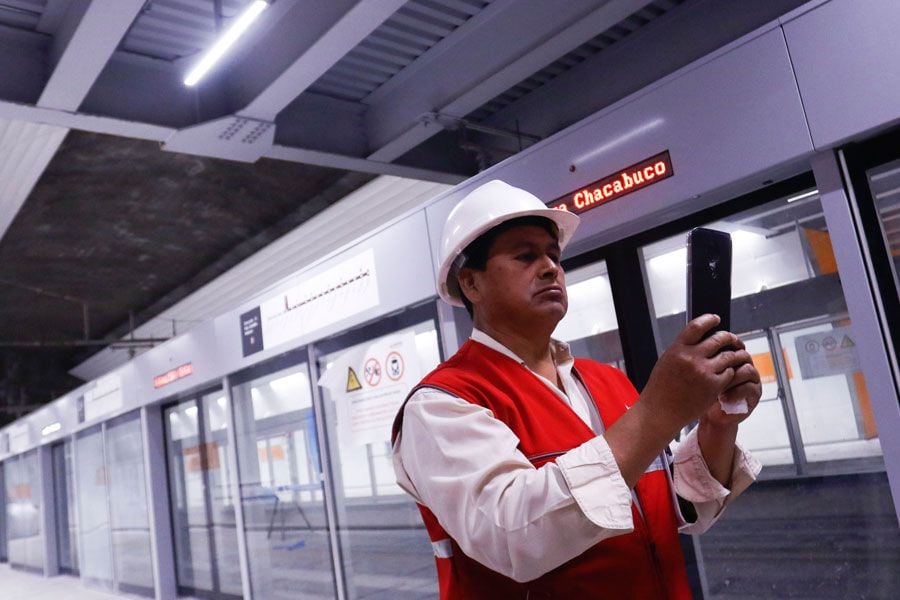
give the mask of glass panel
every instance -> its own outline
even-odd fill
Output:
[[[416,506],[395,483],[390,450],[390,427],[397,409],[413,385],[438,364],[440,357],[437,335],[433,322],[429,321],[407,329],[324,356],[319,359],[320,372],[326,371],[322,379],[325,413],[335,478],[338,530],[349,597],[395,599],[437,597],[437,585],[432,549]]]
[[[234,388],[234,398],[240,483],[253,593],[258,598],[332,598],[335,594],[330,547],[318,451],[318,442],[308,370],[305,363],[249,381]]]
[[[83,578],[92,583],[111,588],[113,576],[107,491],[108,474],[104,464],[103,436],[99,425],[77,436],[76,442],[76,459],[75,470],[77,481],[78,521],[80,528],[81,542],[80,571]]]
[[[794,461],[775,369],[774,359],[768,338],[764,335],[755,334],[742,337],[760,375],[762,386],[762,395],[759,404],[754,412],[754,417],[741,424],[738,434],[738,442],[748,449],[765,465],[792,465]]]
[[[74,503],[74,498],[70,495],[72,490],[70,460],[72,443],[68,441],[51,447],[54,499],[54,508],[56,520],[57,548],[59,567],[61,571],[77,574],[77,560],[75,531],[70,520],[72,513],[70,508]]]
[[[811,462],[863,457],[879,457],[882,453],[871,405],[864,378],[855,359],[853,369],[818,359],[844,359],[840,349],[845,346],[852,351],[855,336],[848,320],[829,320],[823,323],[779,329],[782,350],[789,364],[800,365],[800,369],[792,369],[788,374],[790,388],[797,414],[806,459]]]
[[[756,366],[773,384],[766,393],[776,392],[782,411],[774,401],[753,415],[743,436],[767,466],[793,462],[784,452],[786,432],[793,427],[803,447],[796,450],[802,461],[816,462],[840,459],[864,459],[881,455],[873,414],[855,346],[859,342],[848,317],[834,254],[816,190],[807,190],[787,198],[782,198],[705,226],[731,233],[733,248],[732,305],[732,329],[739,334],[761,331],[765,337],[781,337],[778,357],[763,345],[752,348]],[[666,348],[685,324],[686,288],[686,258],[685,233],[643,247],[644,262],[662,345]],[[789,415],[796,413],[796,423]]]
[[[149,512],[146,493],[142,435],[140,414],[136,413],[117,420],[107,427],[106,435],[109,482],[113,556],[119,590],[152,596],[154,587],[151,561],[147,559],[152,554],[149,524]]]
[[[569,343],[574,357],[589,357],[624,370],[624,361],[613,300],[605,261],[600,261],[594,264],[572,271],[566,275],[569,305],[567,314],[554,331],[553,337]]]
[[[8,543],[9,562],[14,565],[40,571],[43,570],[43,555],[41,529],[41,491],[37,451],[32,451],[6,462],[6,476]]]
[[[227,455],[227,406],[223,392],[219,391],[169,407],[164,411],[176,564],[178,586],[184,590],[239,596],[242,592],[233,503],[230,490]]]
[[[732,328],[743,337],[763,380],[762,404],[740,428],[739,439],[766,465],[761,478],[730,506],[716,525],[699,539],[710,598],[814,597],[818,598],[893,597],[900,588],[900,539],[883,462],[864,380],[854,348],[858,340],[848,319],[839,274],[816,190],[803,190],[709,225],[731,233],[734,249]],[[667,347],[685,324],[685,234],[643,247],[644,261],[662,345]],[[824,477],[796,477],[798,471],[828,475]]]
[[[893,269],[893,277],[896,291],[900,295],[900,279],[898,279],[898,261],[900,261],[900,159],[895,161],[882,165],[867,172],[867,178],[879,217],[884,237],[884,242],[890,256]]]

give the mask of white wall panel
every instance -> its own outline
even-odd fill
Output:
[[[895,0],[833,0],[785,20],[784,31],[815,146],[819,149],[829,148],[845,140],[861,137],[867,132],[897,121],[900,116],[900,5]]]
[[[424,211],[418,211],[335,255],[298,274],[250,302],[244,303],[239,309],[216,319],[216,338],[221,348],[224,372],[231,372],[306,343],[332,335],[348,328],[394,312],[435,295],[434,279]],[[245,358],[242,354],[239,314],[291,288],[298,282],[324,272],[345,260],[370,248],[374,250],[379,299],[378,305],[300,337],[279,347],[269,348]]]

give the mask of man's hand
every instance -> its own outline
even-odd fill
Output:
[[[715,426],[737,425],[746,419],[758,405],[762,391],[760,376],[754,365],[750,362],[738,368],[731,383],[717,398],[721,401],[727,403],[739,403],[742,399],[746,402],[748,409],[746,413],[733,414],[725,413],[717,402],[712,405],[701,418],[701,422],[706,421]]]
[[[603,434],[615,457],[623,477],[632,488],[646,468],[684,426],[707,415],[713,406],[718,410],[718,399],[721,394],[747,394],[748,401],[752,396],[746,384],[751,383],[752,377],[746,366],[753,363],[741,339],[729,332],[717,332],[704,340],[704,335],[720,322],[719,316],[707,314],[691,321],[659,359],[637,403]],[[706,446],[716,457],[716,464],[726,461],[730,472],[730,458],[733,454],[733,442],[737,427],[736,423],[722,428],[708,423],[702,429],[709,433]],[[707,455],[701,438],[701,450]]]
[[[736,403],[742,400],[747,403],[747,412],[735,414],[725,413],[718,402],[714,402],[701,417],[698,432],[700,449],[711,475],[725,487],[730,487],[730,481],[738,424],[746,419],[758,405],[762,390],[759,373],[751,361],[738,367],[730,384],[719,394],[718,399],[727,403]]]
[[[724,331],[717,332],[703,340],[704,335],[721,321],[718,316],[707,314],[693,320],[684,328],[675,341],[660,357],[642,394],[642,398],[651,402],[662,418],[672,419],[678,429],[712,412],[712,408],[718,409],[717,399],[724,393],[728,399],[752,396],[753,391],[749,386],[759,378],[742,341],[734,334]]]

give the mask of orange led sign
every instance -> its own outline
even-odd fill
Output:
[[[549,203],[551,207],[576,213],[581,213],[668,178],[674,174],[670,157],[668,150],[665,151],[580,188]]]
[[[153,378],[154,388],[159,388],[185,377],[189,376],[193,374],[193,368],[192,363],[187,363]]]

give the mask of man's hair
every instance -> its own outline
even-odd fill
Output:
[[[463,251],[465,260],[460,268],[469,268],[484,272],[490,252],[495,241],[502,233],[519,226],[537,226],[543,229],[558,241],[559,233],[557,225],[548,218],[540,216],[525,216],[508,220],[492,228],[471,242]],[[460,285],[460,297],[470,317],[473,317],[473,306],[463,292]]]

